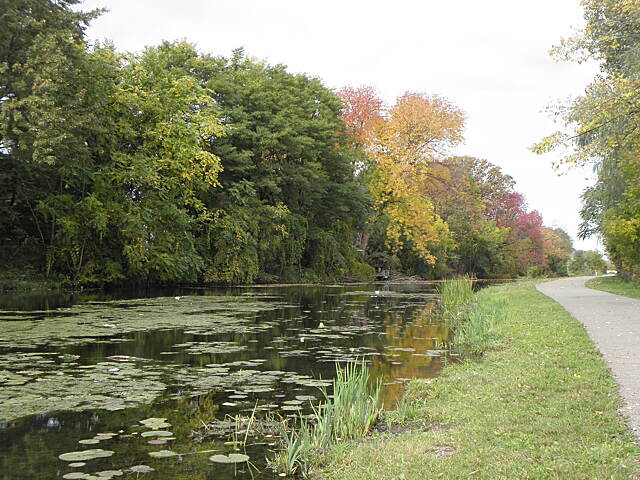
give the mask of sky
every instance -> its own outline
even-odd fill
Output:
[[[582,11],[578,0],[538,0],[534,2],[519,2],[512,0],[384,0],[231,0],[87,0],[82,5],[83,10],[104,7],[110,10],[94,21],[87,32],[91,40],[111,40],[119,50],[137,51],[165,40],[186,40],[196,44],[201,51],[228,56],[234,48],[243,47],[248,55],[287,65],[290,71],[320,77],[328,88],[365,85],[375,87],[386,102],[392,104],[397,97],[408,91],[444,96],[467,112],[465,142],[452,153],[483,158],[499,166],[517,181],[517,190],[525,195],[530,208],[541,212],[547,226],[562,226],[576,241],[575,248],[603,250],[597,239],[577,240],[581,191],[592,182],[592,171],[587,167],[566,171],[561,175],[550,166],[559,159],[560,152],[538,157],[528,147],[560,128],[545,111],[548,107],[579,95],[598,72],[598,65],[558,62],[549,56],[549,51],[561,38],[571,36],[582,24]]]

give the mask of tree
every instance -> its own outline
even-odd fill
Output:
[[[543,250],[545,258],[546,268],[546,273],[555,276],[567,276],[567,265],[573,251],[572,242],[571,238],[562,228],[554,228],[542,227],[541,229],[543,240]]]
[[[352,133],[359,144],[365,145],[371,141],[370,137],[378,126],[383,122],[382,110],[383,106],[383,102],[374,88],[369,86],[364,86],[359,88],[347,87],[342,88],[337,93],[342,103],[342,110],[341,119]]]
[[[389,110],[387,118],[376,129],[372,143],[366,147],[373,162],[373,167],[369,187],[375,202],[374,209],[389,219],[386,231],[387,243],[392,251],[398,251],[409,241],[419,257],[430,264],[435,264],[436,258],[432,252],[434,246],[451,244],[448,226],[436,213],[433,201],[429,193],[429,184],[437,175],[435,168],[442,160],[448,148],[462,141],[464,118],[463,112],[445,99],[410,93],[399,98],[394,106]]]
[[[202,223],[212,220],[212,213],[200,198],[204,193],[218,186],[218,176],[221,169],[220,159],[206,148],[211,139],[224,135],[217,108],[211,100],[212,92],[201,84],[189,71],[190,64],[199,62],[194,46],[184,43],[163,43],[160,47],[146,49],[141,55],[116,56],[119,68],[110,112],[114,120],[110,133],[112,141],[104,148],[108,163],[102,167],[101,182],[96,184],[96,199],[104,204],[111,204],[109,224],[117,229],[128,276],[166,280],[196,280],[203,264],[195,248],[195,240]],[[111,57],[110,51],[100,52]]]
[[[507,250],[513,274],[525,274],[530,269],[540,273],[546,266],[546,261],[544,255],[543,237],[541,229],[543,221],[538,211],[528,211],[523,195],[516,192],[510,192],[502,195],[496,204],[492,205],[490,213],[498,226],[510,230],[507,240]]]
[[[633,277],[640,275],[640,194],[637,186],[640,175],[640,163],[637,159],[640,145],[640,133],[638,127],[640,105],[640,5],[637,1],[585,0],[583,4],[586,23],[585,29],[573,38],[562,42],[557,51],[560,55],[580,61],[587,57],[601,60],[602,72],[586,90],[584,94],[569,105],[558,108],[556,113],[565,123],[567,131],[559,131],[542,140],[534,149],[540,154],[556,148],[568,148],[571,153],[564,158],[564,163],[575,163],[592,166],[597,174],[596,184],[584,192],[583,199],[581,236],[602,235],[609,255],[622,276]]]
[[[204,57],[205,65],[198,76],[215,92],[213,97],[225,119],[228,135],[213,140],[208,148],[222,159],[224,169],[220,177],[222,188],[209,192],[205,202],[217,214],[201,247],[204,257],[208,248],[214,250],[205,272],[205,279],[216,281],[290,280],[331,278],[348,275],[362,263],[351,241],[355,233],[363,228],[368,208],[364,190],[355,177],[355,167],[362,155],[354,147],[341,119],[342,105],[338,97],[316,78],[290,73],[281,65],[274,66],[248,59],[240,49],[230,58]]]
[[[13,256],[24,250],[32,250],[47,276],[51,274],[58,255],[58,242],[65,212],[73,207],[73,188],[86,193],[93,140],[104,131],[104,123],[98,112],[108,94],[102,81],[102,67],[87,54],[83,28],[100,12],[79,12],[72,9],[79,1],[19,0],[14,2],[2,1],[2,28],[0,32],[0,159],[2,166],[0,177],[0,239]]]
[[[209,214],[199,197],[202,191],[216,186],[220,165],[217,157],[204,149],[209,138],[223,133],[209,92],[174,61],[179,55],[196,56],[195,50],[187,44],[167,44],[139,55],[119,55],[110,47],[89,49],[81,40],[69,40],[66,31],[37,39],[37,49],[26,58],[21,68],[20,79],[31,84],[30,91],[3,104],[3,114],[15,128],[4,132],[11,146],[8,152],[19,189],[13,195],[12,213],[17,213],[24,237],[38,238],[47,276],[54,271],[65,275],[75,283],[98,283],[122,280],[196,280],[202,262],[193,248],[199,222],[207,220]],[[16,128],[18,119],[25,126]]]
[[[506,255],[507,238],[510,232],[508,228],[498,226],[491,214],[496,200],[512,190],[514,182],[512,178],[502,173],[500,168],[487,161],[470,157],[451,157],[444,161],[439,173],[440,181],[431,181],[431,188],[434,193],[437,212],[447,223],[453,235],[455,246],[448,253],[447,263],[450,269],[460,274],[470,274],[483,278],[506,276],[508,259]]]
[[[569,270],[572,275],[596,275],[605,273],[607,269],[607,263],[599,252],[595,251],[590,251],[576,250],[573,254],[569,262],[568,267]]]

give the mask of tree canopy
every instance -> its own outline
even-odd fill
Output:
[[[240,48],[227,57],[201,52],[186,41],[166,42],[137,53],[120,53],[111,44],[88,44],[83,31],[101,11],[82,12],[76,0],[22,0],[3,3],[3,28],[0,33],[0,242],[5,268],[30,266],[47,277],[56,277],[76,286],[131,282],[194,282],[319,281],[339,278],[372,279],[376,269],[433,278],[459,273],[493,277],[563,271],[571,247],[557,231],[543,228],[539,213],[529,210],[510,177],[486,160],[451,156],[451,150],[462,143],[466,116],[461,108],[442,96],[408,92],[387,107],[372,87],[347,87],[335,92],[317,78],[249,57]]]
[[[559,56],[579,61],[590,58],[600,61],[602,73],[589,85],[584,94],[568,105],[559,106],[557,113],[564,121],[566,128],[547,137],[534,147],[535,152],[543,153],[556,148],[568,149],[569,153],[562,161],[568,164],[590,165],[596,173],[596,183],[583,192],[581,236],[599,235],[603,238],[609,257],[616,265],[621,275],[630,278],[640,278],[640,164],[638,153],[640,146],[640,133],[638,126],[640,111],[640,2],[633,0],[622,1],[610,0],[584,0],[583,4],[586,27],[574,37],[562,41],[555,51]]]

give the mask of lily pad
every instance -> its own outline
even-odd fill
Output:
[[[215,463],[227,464],[231,464],[242,463],[248,461],[250,457],[243,454],[238,454],[232,453],[228,455],[214,455],[208,458],[209,460]]]
[[[150,431],[142,432],[141,436],[144,437],[169,437],[173,436],[173,433],[169,431],[159,430],[154,430]]]
[[[157,430],[165,428],[168,428],[172,425],[166,421],[166,418],[156,418],[152,417],[144,420],[141,420],[140,423],[147,427],[152,429]]]
[[[122,476],[124,471],[120,470],[107,470],[105,471],[96,472],[95,475],[101,478],[109,479],[118,476]]]
[[[297,400],[304,401],[313,401],[317,400],[315,396],[311,395],[300,395],[295,397]]]
[[[156,470],[155,469],[149,466],[145,465],[137,465],[130,467],[130,469],[129,470],[135,473],[148,473],[153,472]]]
[[[149,452],[149,456],[156,458],[166,458],[175,456],[179,455],[177,453],[169,450],[159,450],[161,451]]]
[[[97,458],[104,458],[112,456],[115,453],[112,451],[100,449],[89,449],[89,450],[69,452],[61,454],[58,458],[64,461],[73,462],[83,461],[90,460]]]
[[[95,476],[85,473],[78,472],[74,472],[70,473],[64,474],[62,478],[68,480],[98,480],[101,478],[96,476]]]
[[[86,445],[95,444],[97,444],[101,441],[98,439],[82,439],[84,440],[79,440],[78,443]]]
[[[301,407],[297,405],[285,405],[280,408],[284,411],[296,411],[301,410]]]
[[[78,468],[82,467],[86,465],[86,462],[75,462],[71,463],[67,466],[74,468]]]

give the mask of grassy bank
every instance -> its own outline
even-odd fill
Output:
[[[599,278],[595,278],[587,281],[585,285],[590,288],[633,298],[640,299],[640,283],[631,281],[628,281],[618,277],[601,277]]]
[[[392,433],[382,433],[358,442],[344,444],[333,450],[333,457],[317,476],[326,479],[435,479],[439,478],[526,479],[631,479],[638,474],[638,449],[632,436],[617,413],[620,401],[615,383],[581,325],[555,303],[535,290],[534,283],[528,282],[484,289],[477,297],[480,306],[504,304],[505,314],[493,327],[498,340],[480,361],[450,364],[439,379],[432,381],[412,381],[405,404],[389,418],[399,423],[388,428]]]

